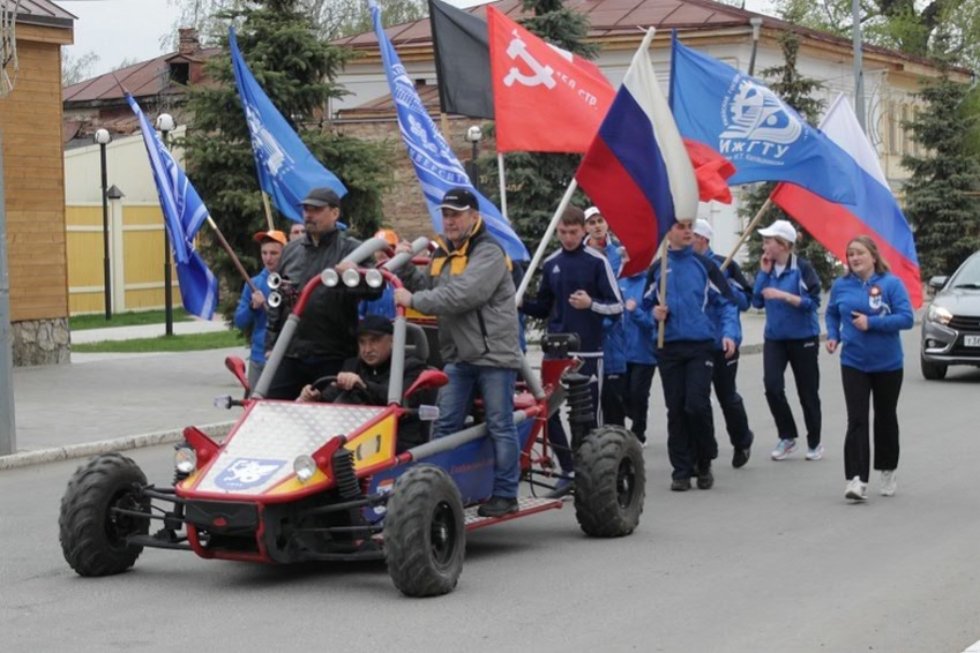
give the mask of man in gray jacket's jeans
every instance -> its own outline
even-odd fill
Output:
[[[517,430],[513,420],[513,398],[517,373],[521,365],[515,292],[509,260],[501,247],[487,231],[478,209],[478,202],[473,193],[464,188],[455,188],[446,193],[440,206],[446,235],[438,240],[440,247],[433,256],[427,274],[408,266],[399,271],[406,288],[395,290],[395,303],[439,318],[439,345],[449,383],[439,392],[440,415],[434,426],[433,437],[440,437],[461,431],[476,389],[483,398],[488,432],[495,446],[495,478],[492,498],[480,507],[479,514],[490,518],[517,511],[517,488],[519,477],[519,448]]]

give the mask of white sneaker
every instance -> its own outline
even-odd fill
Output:
[[[862,482],[859,476],[856,476],[848,482],[846,487],[845,498],[857,502],[862,502],[866,500],[867,496],[867,484]]]
[[[780,439],[773,451],[771,453],[771,458],[774,460],[785,460],[796,448],[796,443],[795,439],[783,438],[785,439]]]
[[[813,448],[809,448],[805,456],[806,460],[811,461],[816,461],[822,459],[824,454],[824,447],[821,443],[817,447]]]
[[[897,475],[896,470],[883,470],[881,473],[881,483],[880,494],[883,496],[894,496],[897,488]]]

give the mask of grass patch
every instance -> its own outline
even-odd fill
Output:
[[[159,352],[182,352],[245,346],[246,342],[237,331],[230,331],[170,336],[162,336],[150,338],[77,344],[72,346],[72,351],[80,353],[136,353]]]
[[[111,320],[106,320],[104,313],[72,316],[69,319],[70,330],[82,330],[112,327],[154,324],[162,324],[166,322],[165,310],[152,310],[150,311],[133,311],[113,314]],[[173,322],[185,322],[193,319],[181,308],[175,307],[173,311]]]

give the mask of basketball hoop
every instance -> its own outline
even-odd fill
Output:
[[[16,41],[16,28],[17,16],[22,0],[0,0],[0,97],[6,97],[13,89],[18,69],[18,63]]]

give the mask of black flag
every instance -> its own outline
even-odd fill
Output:
[[[487,23],[480,18],[438,0],[429,0],[429,11],[438,80],[441,112],[479,118],[493,119],[494,114]]]

